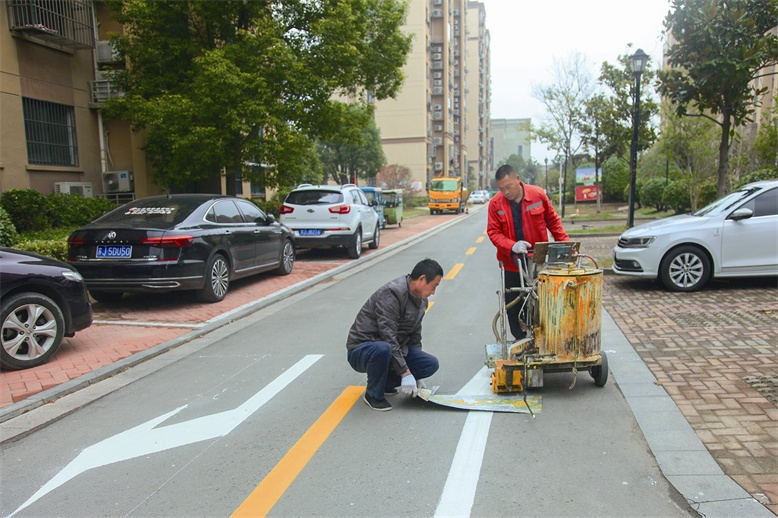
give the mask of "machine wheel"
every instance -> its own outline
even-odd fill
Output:
[[[119,291],[109,291],[93,290],[89,290],[90,295],[99,302],[104,303],[115,303],[120,302],[123,296],[123,292]]]
[[[295,259],[295,250],[290,240],[286,239],[281,249],[279,266],[276,270],[276,273],[280,275],[289,275],[292,271]]]
[[[688,292],[698,290],[707,283],[711,275],[711,263],[706,253],[697,246],[685,245],[673,249],[662,261],[660,267],[660,278],[664,286],[669,290]]]
[[[3,301],[3,308],[0,314],[0,346],[0,364],[7,369],[19,369],[37,366],[47,361],[59,348],[64,334],[65,322],[63,314],[58,305],[50,298],[41,294],[29,292],[14,295]]]
[[[608,367],[607,356],[605,352],[601,352],[601,364],[594,366],[590,368],[590,374],[594,380],[596,386],[602,387],[606,384],[608,377]]]
[[[353,259],[357,259],[360,257],[362,250],[362,238],[361,229],[358,228],[353,236],[352,241],[348,248],[347,252],[349,258]]]
[[[380,237],[381,229],[380,225],[377,225],[375,230],[373,239],[369,244],[369,249],[376,249],[379,247],[380,241]]]
[[[205,285],[198,294],[198,298],[202,301],[209,302],[218,302],[224,299],[228,291],[230,278],[230,270],[229,265],[225,257],[220,254],[215,254],[208,263],[205,272]]]

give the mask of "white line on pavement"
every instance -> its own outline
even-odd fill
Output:
[[[466,419],[440,500],[435,512],[435,518],[466,517],[470,515],[480,474],[485,449],[493,413],[484,411],[469,411]],[[484,367],[456,394],[467,395],[490,394],[489,381],[490,370]]]
[[[128,326],[151,327],[185,328],[197,329],[205,326],[205,323],[182,324],[158,322],[128,321],[97,320],[93,320],[93,324],[108,325],[124,325]]]

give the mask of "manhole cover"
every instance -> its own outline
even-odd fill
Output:
[[[770,401],[775,405],[778,406],[778,376],[747,376],[743,378],[745,382]]]
[[[743,310],[685,313],[670,315],[670,318],[677,324],[684,327],[712,327],[735,326],[773,326],[778,325],[778,311],[768,309],[764,310],[743,311]]]

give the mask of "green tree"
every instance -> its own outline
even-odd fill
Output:
[[[402,82],[401,70],[410,47],[410,38],[401,32],[406,6],[401,0],[343,0],[327,2],[292,0],[283,2],[192,0],[161,2],[150,0],[110,0],[124,31],[113,38],[130,66],[115,77],[124,83],[126,95],[107,104],[106,113],[129,120],[135,129],[145,129],[145,149],[157,182],[168,187],[216,179],[223,173],[251,178],[254,173],[248,163],[264,163],[263,180],[267,187],[291,186],[308,176],[315,161],[314,141],[343,139],[342,135],[362,126],[362,115],[340,99],[366,98],[369,91],[377,100],[395,95]]]
[[[750,120],[755,96],[765,91],[754,86],[752,80],[767,75],[762,69],[778,62],[778,35],[767,32],[775,26],[778,19],[778,0],[673,0],[672,9],[665,20],[665,26],[675,41],[666,52],[669,65],[673,67],[660,73],[660,92],[671,100],[679,114],[706,118],[720,126],[718,158],[717,190],[720,197],[727,191],[730,140],[733,129]]]
[[[371,180],[375,178],[386,159],[381,146],[380,133],[368,111],[364,118],[364,125],[360,130],[352,132],[343,139],[317,143],[317,148],[324,172],[325,181],[329,178],[341,184],[352,182],[356,177]]]
[[[630,178],[629,165],[625,159],[617,156],[613,156],[603,163],[603,197],[605,201],[618,202],[626,201],[625,190],[629,185]]]

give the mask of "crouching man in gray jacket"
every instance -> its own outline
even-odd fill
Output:
[[[434,259],[424,259],[415,266],[410,274],[394,279],[377,290],[363,305],[350,329],[347,341],[348,361],[355,371],[367,374],[367,386],[363,399],[368,406],[377,411],[390,411],[392,407],[384,395],[397,393],[396,386],[404,393],[415,396],[419,387],[424,387],[421,379],[429,377],[439,369],[437,357],[422,351],[421,338],[421,323],[428,305],[427,298],[434,294],[443,276],[442,268]]]

